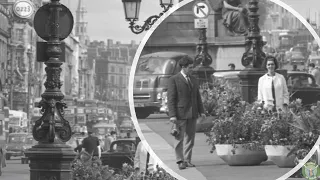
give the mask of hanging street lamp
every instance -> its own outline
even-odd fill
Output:
[[[146,20],[145,20],[143,25],[142,26],[138,25],[135,24],[135,21],[138,21],[139,17],[140,8],[141,0],[122,0],[124,6],[125,18],[128,22],[129,21],[130,26],[129,27],[133,33],[138,34],[142,33],[144,31],[148,31],[157,20],[166,12],[173,6],[173,0],[159,0],[160,4],[160,6],[164,9],[159,15],[155,15],[151,16]]]

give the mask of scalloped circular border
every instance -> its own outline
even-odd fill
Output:
[[[145,45],[149,38],[153,33],[154,31],[162,22],[165,19],[178,9],[183,6],[191,2],[197,0],[184,0],[176,4],[160,18],[156,22],[152,27],[145,35],[140,43],[135,55],[132,65],[129,78],[129,88],[128,92],[130,112],[132,117],[133,123],[136,129],[137,133],[141,140],[141,141],[151,155],[153,157],[159,162],[159,166],[165,169],[169,173],[176,178],[186,180],[186,179],[174,171],[162,162],[160,158],[156,155],[146,140],[139,126],[134,107],[133,96],[133,85],[136,68],[140,55]],[[268,0],[286,9],[302,22],[312,35],[320,47],[320,38],[310,24],[306,21],[307,20],[291,7],[283,2],[279,0]],[[315,145],[305,158],[296,166],[288,172],[276,180],[283,180],[288,178],[301,168],[311,157],[316,151],[320,151],[319,147],[320,141],[319,137]]]

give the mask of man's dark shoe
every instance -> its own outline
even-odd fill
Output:
[[[185,166],[188,167],[197,167],[195,165],[189,162],[185,162]]]
[[[183,162],[179,163],[178,166],[179,170],[187,169],[186,168],[186,164]]]

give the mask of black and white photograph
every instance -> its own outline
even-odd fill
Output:
[[[0,7],[0,166],[0,180],[100,180],[147,179],[175,179],[161,167],[157,159],[150,155],[138,135],[134,126],[129,108],[128,93],[128,85],[129,75],[133,59],[144,33],[134,34],[129,27],[131,22],[127,19],[127,9],[131,7],[130,1],[78,0],[0,0]],[[148,4],[154,8],[148,9],[146,2],[140,6],[145,10],[140,13],[140,18],[146,18],[147,14],[162,10],[158,0]]]
[[[319,15],[308,8],[304,14],[300,14],[291,8],[294,2],[287,0],[290,6],[267,0],[221,0],[187,1],[180,1],[181,7],[172,12],[151,32],[146,35],[139,47],[133,63],[134,75],[130,80],[129,88],[132,88],[133,105],[139,129],[150,147],[159,159],[182,178],[189,179],[207,179],[211,180],[226,179],[306,179],[317,176],[317,171],[304,173],[302,161],[319,164],[318,150],[314,148],[320,134],[319,130],[320,124],[319,117],[320,107],[319,60],[320,62],[318,27]],[[313,154],[307,155],[312,150]]]
[[[160,180],[193,179],[280,179],[310,179],[319,175],[317,149],[312,148],[318,137],[318,96],[320,91],[318,70],[320,55],[318,50],[320,17],[319,2],[315,0],[282,0],[206,0],[202,1],[182,0],[0,0],[0,180],[125,180],[156,179]],[[310,159],[310,150],[314,154]],[[133,68],[135,73],[131,76]]]

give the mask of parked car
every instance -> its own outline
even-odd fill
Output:
[[[165,91],[168,78],[180,71],[181,69],[177,62],[184,56],[188,54],[177,52],[171,52],[158,52],[145,55],[140,57],[137,65],[136,70],[134,81],[133,96],[136,114],[138,119],[142,119],[146,118],[151,114],[156,112],[160,112],[161,103],[162,99],[162,93]]]
[[[304,65],[306,62],[306,58],[303,54],[302,52],[298,51],[293,51],[295,52],[291,52],[290,58],[288,60],[292,66],[293,65],[295,64],[297,65],[299,64]]]
[[[132,117],[127,117],[125,118],[124,118],[120,126],[120,128],[119,128],[121,133],[125,132],[132,133],[134,131],[134,127],[133,122],[131,118]]]
[[[137,146],[135,138],[128,138],[124,139],[120,139],[115,141],[111,143],[110,150],[105,152],[102,152],[102,156],[101,158],[103,165],[107,165],[112,168],[115,168],[116,171],[121,169],[123,164],[126,163],[133,166],[134,164],[134,159]]]
[[[8,136],[6,148],[7,153],[6,154],[6,159],[9,160],[13,155],[13,157],[24,156],[24,152],[28,149],[30,148],[37,143],[33,138],[32,134],[24,133],[10,133]]]

